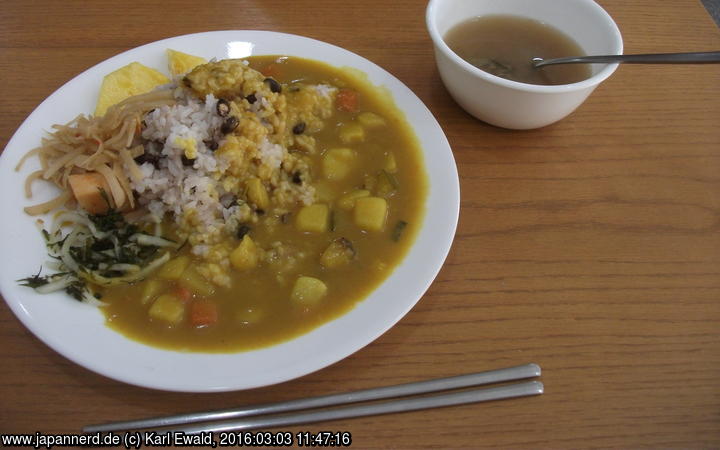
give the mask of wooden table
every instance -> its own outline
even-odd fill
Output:
[[[284,384],[243,392],[198,395],[146,390],[110,380],[75,365],[52,351],[26,330],[4,304],[0,307],[0,433],[72,433],[88,423],[298,398],[535,362],[542,365],[546,394],[539,397],[293,427],[289,430],[350,430],[355,448],[480,447],[720,447],[720,66],[623,66],[568,119],[540,130],[520,132],[494,128],[471,118],[450,99],[439,78],[424,24],[425,0],[188,2],[10,1],[0,7],[0,149],[36,105],[76,74],[113,55],[142,44],[175,35],[222,29],[262,29],[305,35],[349,49],[379,64],[408,85],[434,113],[451,142],[460,175],[462,202],[456,241],[443,269],[421,302],[395,327],[360,352],[324,370]],[[698,0],[599,0],[621,27],[627,52],[720,50],[720,33]]]

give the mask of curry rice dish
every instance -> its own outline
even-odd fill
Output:
[[[314,61],[293,57],[266,56],[208,62],[175,77],[175,81],[126,99],[91,117],[80,116],[43,139],[43,145],[27,155],[39,157],[42,167],[28,177],[27,192],[38,178],[51,181],[62,190],[59,198],[25,209],[31,215],[53,212],[53,225],[43,231],[56,274],[30,276],[21,282],[43,293],[63,289],[78,300],[99,304],[111,328],[141,342],[168,349],[209,352],[242,351],[270,345],[298,336],[348,311],[386,279],[408,251],[421,225],[427,189],[427,177],[417,139],[390,97],[354,73]]]

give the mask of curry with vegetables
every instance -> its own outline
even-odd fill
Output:
[[[51,255],[61,262],[60,274],[28,277],[24,283],[41,291],[72,287],[80,300],[91,298],[99,301],[110,327],[134,339],[159,347],[184,351],[225,352],[259,348],[294,338],[348,311],[387,278],[408,251],[422,223],[428,182],[418,141],[387,93],[369,84],[359,73],[296,57],[266,56],[208,62],[171,50],[170,65],[175,84],[118,101],[103,99],[104,116],[88,118],[90,124],[118,115],[116,131],[124,136],[110,153],[110,136],[98,136],[92,148],[68,157],[41,150],[45,172],[60,157],[64,173],[34,176],[54,181],[64,192],[58,201],[71,210],[45,235]],[[86,133],[77,122],[64,126],[78,136]]]

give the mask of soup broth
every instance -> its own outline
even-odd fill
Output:
[[[544,59],[585,55],[583,51],[577,43],[559,30],[535,20],[511,15],[488,15],[467,20],[451,28],[445,36],[445,42],[455,53],[470,64],[494,75],[518,82],[542,85],[558,85],[578,82],[591,77],[591,70],[587,64],[573,64],[550,66],[537,69],[532,67],[531,60],[536,56]]]

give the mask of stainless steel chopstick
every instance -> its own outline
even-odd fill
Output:
[[[293,400],[285,402],[262,404],[236,408],[127,421],[90,425],[83,428],[84,432],[112,431],[166,427],[201,422],[226,420],[252,416],[272,414],[309,409],[413,395],[516,380],[541,376],[541,367],[533,363],[519,366],[451,377],[384,387],[360,390],[347,393],[334,394],[304,399]]]
[[[411,411],[479,402],[543,394],[543,383],[535,381],[499,386],[492,388],[476,389],[417,398],[401,398],[380,403],[357,405],[326,410],[295,413],[277,416],[266,416],[262,417],[192,425],[187,427],[175,428],[169,431],[193,434],[204,432],[217,432],[250,430],[311,423],[315,422]]]

